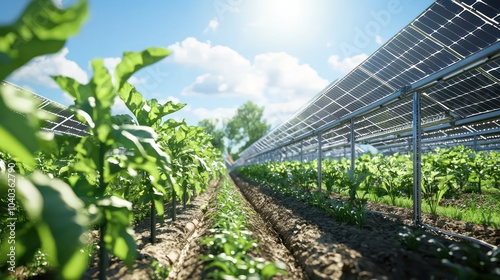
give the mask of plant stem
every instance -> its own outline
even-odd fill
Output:
[[[99,280],[103,280],[107,279],[106,273],[108,265],[108,256],[107,252],[105,248],[105,243],[104,238],[106,230],[106,222],[104,222],[104,223],[100,225],[100,229],[101,233],[100,232],[99,249]]]
[[[176,221],[176,194],[175,190],[172,190],[172,221]]]
[[[107,222],[104,214],[104,220],[100,226],[99,254],[99,279],[102,280],[106,279],[106,272],[108,265],[108,255],[105,246],[105,240],[104,240],[106,232],[106,224]],[[102,198],[104,196],[106,187],[104,179],[104,165],[105,149],[102,142],[99,147],[99,194]]]
[[[185,209],[187,204],[187,184],[185,180],[183,183],[183,209]]]
[[[151,218],[150,222],[151,238],[151,243],[156,243],[156,211],[154,201],[152,197],[151,204]]]

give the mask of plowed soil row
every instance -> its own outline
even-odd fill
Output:
[[[170,276],[179,274],[180,266],[186,265],[188,268],[190,263],[197,261],[189,256],[193,252],[199,252],[199,248],[193,246],[199,238],[200,233],[207,227],[203,224],[205,214],[200,209],[202,205],[207,205],[212,198],[218,186],[218,182],[212,182],[211,187],[206,191],[200,195],[195,197],[185,208],[181,205],[177,205],[176,209],[177,211],[176,220],[172,221],[170,213],[172,212],[171,204],[167,204],[165,208],[165,222],[163,225],[157,224],[157,241],[154,245],[150,241],[150,219],[146,217],[135,229],[136,237],[138,245],[138,257],[132,268],[128,269],[122,261],[114,257],[111,258],[109,267],[107,274],[108,279],[115,279],[136,280],[161,278],[161,275],[155,273],[155,269],[151,264],[154,259],[160,264],[162,268],[173,267]],[[96,257],[82,279],[98,279],[98,274],[97,263],[98,259]],[[183,279],[181,278],[171,278],[174,279]],[[192,266],[194,271],[196,267]]]
[[[279,238],[277,233],[272,231],[272,227],[264,222],[264,220],[255,212],[251,211],[246,213],[251,225],[250,229],[253,233],[252,237],[258,241],[258,251],[249,252],[253,258],[263,258],[272,262],[281,262],[287,265],[288,276],[278,276],[272,279],[307,279],[302,270],[300,265],[296,262],[289,250],[284,246]],[[200,221],[199,225],[190,239],[184,250],[185,254],[177,263],[173,264],[173,268],[168,279],[188,280],[206,279],[203,270],[205,263],[199,257],[207,253],[206,248],[201,245],[201,240],[206,236],[211,234],[209,230],[212,225],[208,217],[210,217],[212,212],[217,211],[217,206],[214,202],[215,196],[212,195],[208,204],[209,206]],[[251,209],[250,205],[245,199],[240,202]]]
[[[372,213],[368,214],[365,228],[361,229],[338,222],[320,210],[271,190],[263,186],[255,186],[232,173],[233,179],[247,199],[264,219],[275,228],[283,241],[303,267],[310,279],[456,279],[450,269],[441,263],[441,259],[430,253],[429,245],[423,245],[416,251],[407,250],[400,242],[396,240],[405,223],[398,219]],[[427,231],[426,235],[446,245],[456,242],[443,236],[435,236]]]
[[[115,257],[111,258],[109,268],[107,272],[107,279],[124,279],[128,280],[157,279],[163,279],[162,275],[157,273],[152,265],[153,260],[157,261],[163,269],[170,267],[168,279],[184,280],[205,279],[203,269],[205,265],[204,261],[199,258],[208,252],[201,244],[201,240],[211,233],[207,230],[212,226],[208,218],[211,212],[217,211],[217,207],[213,203],[218,186],[213,185],[207,191],[193,199],[185,208],[177,204],[177,216],[175,222],[170,218],[171,206],[167,205],[165,209],[165,223],[161,226],[157,223],[157,243],[151,245],[150,238],[150,219],[146,217],[135,229],[138,246],[138,258],[131,269],[127,269],[123,262]],[[251,252],[252,257],[265,259],[272,262],[281,262],[286,264],[288,276],[281,275],[272,279],[308,279],[299,264],[280,239],[278,234],[272,230],[272,226],[267,223],[255,212],[246,213],[251,225],[250,229],[253,233],[253,238],[258,240],[258,251]],[[82,279],[98,279],[97,258],[94,258],[89,268]],[[253,209],[247,201],[243,199],[242,203]]]

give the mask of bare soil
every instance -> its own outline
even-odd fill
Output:
[[[417,250],[409,250],[398,241],[398,236],[404,226],[412,226],[411,210],[373,203],[369,203],[367,207],[371,210],[385,213],[390,215],[383,215],[373,212],[369,213],[365,227],[361,229],[338,222],[319,209],[285,196],[266,187],[253,185],[232,173],[235,183],[261,216],[276,230],[285,244],[301,264],[310,279],[457,279],[449,268],[442,264],[441,259],[436,256],[434,247],[425,242]],[[499,231],[454,220],[423,214],[423,223],[440,229],[476,238],[492,244],[498,244]],[[429,232],[424,232],[427,239],[434,239],[445,245],[456,243],[460,240]]]
[[[172,267],[171,275],[178,275],[180,270],[186,273],[189,272],[182,269],[184,265],[188,266],[192,263],[197,263],[197,256],[192,257],[193,253],[199,253],[200,248],[196,247],[198,238],[206,227],[204,223],[204,214],[201,209],[203,205],[207,205],[214,195],[217,185],[214,183],[208,190],[200,195],[195,197],[185,208],[181,205],[176,206],[177,213],[175,222],[172,220],[171,215],[172,208],[171,204],[167,204],[165,208],[165,220],[163,225],[157,224],[157,242],[152,244],[150,240],[150,217],[144,219],[135,229],[136,237],[138,245],[138,257],[132,268],[128,269],[122,261],[115,257],[110,258],[110,265],[107,271],[107,279],[121,279],[130,280],[155,279],[159,275],[155,273],[155,269],[152,265],[153,260],[156,260],[163,268]],[[98,279],[98,259],[96,256],[82,279]],[[192,264],[193,270],[197,267]],[[192,270],[188,273],[194,273]]]
[[[457,279],[450,269],[442,264],[440,259],[433,252],[434,248],[427,243],[423,244],[416,250],[410,250],[401,244],[398,238],[403,226],[412,227],[412,210],[369,202],[366,207],[371,210],[365,225],[362,229],[336,221],[321,210],[274,191],[264,186],[258,186],[235,175],[231,174],[236,185],[247,201],[242,202],[254,210],[247,214],[254,237],[258,242],[259,250],[249,253],[254,257],[260,257],[273,262],[282,262],[287,266],[288,275],[275,276],[274,279]],[[207,248],[201,245],[202,238],[210,233],[211,224],[208,218],[217,208],[213,198],[219,184],[213,184],[206,192],[194,198],[185,208],[181,205],[177,205],[177,218],[174,222],[170,217],[171,204],[165,206],[165,221],[163,225],[157,224],[157,243],[150,244],[150,221],[148,217],[135,228],[139,251],[138,257],[132,268],[128,269],[118,258],[111,258],[107,275],[107,279],[206,279],[204,272],[205,263],[199,257],[207,253]],[[500,231],[490,228],[441,217],[423,214],[422,219],[425,224],[446,231],[475,238],[484,242],[498,246],[500,242]],[[426,240],[434,239],[445,245],[456,243],[459,239],[441,235],[420,229],[426,236]],[[82,279],[98,279],[97,257],[95,257]],[[162,277],[161,272],[167,267],[171,268],[168,278]],[[161,265],[161,269],[152,265],[154,259]],[[51,279],[51,274],[47,274],[37,279]],[[94,238],[99,237],[94,233]]]
[[[214,185],[201,195],[196,197],[184,208],[180,205],[177,206],[177,216],[175,222],[170,218],[171,206],[167,205],[165,209],[166,218],[164,225],[157,224],[157,243],[151,245],[150,238],[150,219],[146,217],[135,229],[139,252],[138,257],[132,268],[128,269],[122,261],[114,257],[110,259],[110,264],[107,274],[107,279],[126,279],[130,280],[155,279],[163,279],[160,275],[156,274],[152,265],[154,259],[164,267],[171,267],[168,278],[177,280],[190,279],[206,279],[204,272],[205,263],[199,257],[207,253],[207,249],[200,244],[203,237],[211,233],[207,230],[212,227],[209,218],[211,212],[217,211],[217,207],[213,202],[215,193],[218,187]],[[300,265],[280,239],[278,234],[274,232],[272,226],[267,223],[255,212],[251,211],[248,215],[253,236],[258,242],[258,251],[251,252],[252,257],[263,258],[272,262],[282,262],[287,266],[288,276],[281,275],[272,279],[307,279]],[[96,257],[82,279],[98,279],[98,258]],[[247,201],[241,201],[251,209]]]

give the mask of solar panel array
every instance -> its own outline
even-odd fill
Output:
[[[42,127],[43,130],[52,132],[56,134],[65,134],[80,137],[90,135],[87,125],[84,124],[76,119],[74,112],[67,107],[54,101],[50,100],[30,91],[8,82],[2,80],[2,86],[9,86],[14,88],[14,89],[28,93],[38,100],[39,100],[39,104],[38,109],[43,111],[53,116],[53,120],[45,120],[45,121]]]
[[[311,132],[321,132],[322,144],[326,149],[341,148],[349,143],[350,135],[350,125],[344,122],[328,128],[328,125],[399,92],[403,89],[451,67],[482,50],[489,49],[498,49],[500,42],[500,0],[470,0],[466,1],[438,0],[352,71],[326,88],[296,114],[245,150],[239,156],[245,161],[271,151],[283,152],[282,146],[289,145],[286,153],[297,154],[303,148],[317,149],[318,137],[312,137]],[[500,133],[491,131],[499,128],[500,118],[500,65],[499,56],[496,52],[488,61],[480,63],[470,71],[436,84],[422,92],[422,125],[425,129],[422,144],[427,145],[434,142],[449,143],[444,140],[454,141],[474,138],[475,144],[486,142],[495,144],[498,140]],[[412,100],[402,95],[399,101],[387,104],[376,110],[355,118],[354,123],[356,143],[369,143],[381,149],[393,149],[406,145],[411,135],[413,113],[412,108]],[[453,124],[460,120],[475,120],[465,122],[457,128]],[[331,153],[342,154],[342,150]],[[300,143],[293,140],[300,139]]]

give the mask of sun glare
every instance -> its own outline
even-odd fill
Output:
[[[304,0],[269,0],[265,1],[258,1],[250,23],[258,28],[259,32],[274,36],[282,37],[296,36],[297,32],[302,33],[311,26],[313,19],[311,19],[311,13],[313,5],[311,2]]]
[[[266,2],[264,9],[265,9],[266,20],[268,21],[269,27],[278,29],[281,31],[291,28],[296,27],[300,24],[303,19],[303,14],[306,9],[306,2],[302,0],[271,0]]]

